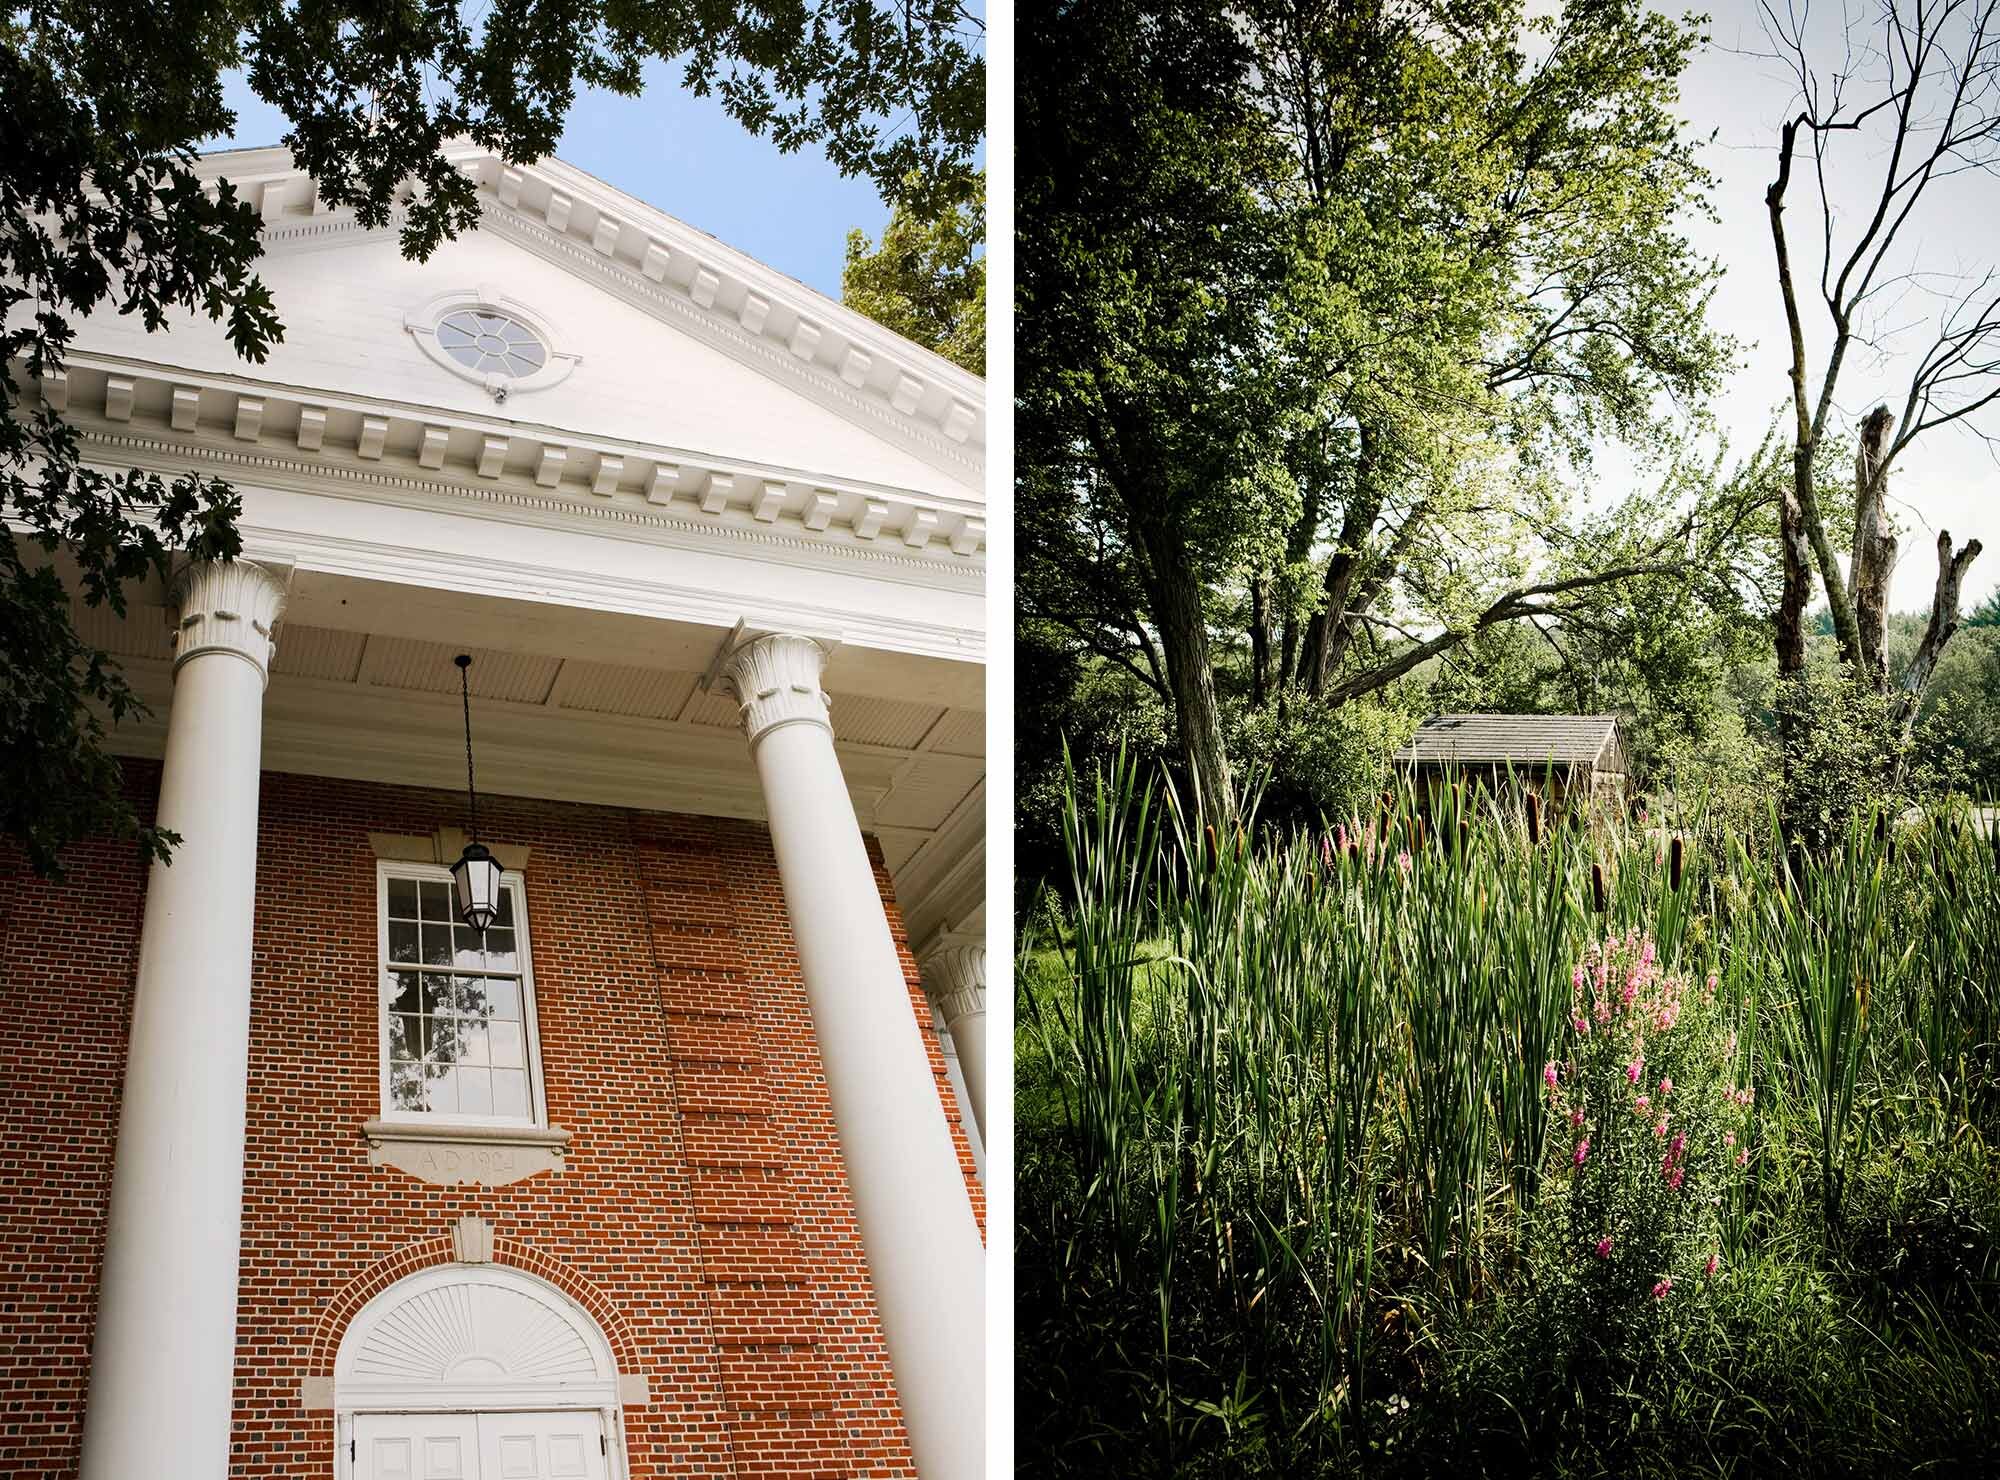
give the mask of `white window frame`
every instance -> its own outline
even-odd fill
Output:
[[[489,283],[442,293],[406,311],[403,326],[426,356],[450,374],[483,387],[495,400],[504,402],[509,395],[548,389],[562,382],[582,360],[580,355],[558,347],[567,340],[558,327],[545,315],[505,293],[499,286]],[[436,332],[444,316],[459,310],[500,314],[517,321],[539,337],[546,356],[541,367],[526,376],[476,371],[456,360],[439,344]]]
[[[548,1126],[524,875],[519,870],[502,870],[502,888],[513,888],[517,954],[520,960],[523,1034],[531,1118],[411,1111],[393,1104],[390,1088],[390,999],[386,991],[391,967],[388,954],[388,884],[391,879],[453,883],[450,870],[441,866],[384,859],[378,860],[376,899],[378,938],[374,988],[377,1000],[379,1113],[383,1122],[412,1127],[470,1126],[544,1129]],[[451,975],[455,972],[419,969],[419,974]]]

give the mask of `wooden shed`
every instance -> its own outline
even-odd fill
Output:
[[[1426,796],[1449,775],[1498,789],[1510,786],[1535,790],[1552,809],[1580,802],[1595,810],[1622,812],[1628,797],[1628,763],[1616,715],[1450,714],[1429,718],[1393,759],[1399,769],[1407,769]]]

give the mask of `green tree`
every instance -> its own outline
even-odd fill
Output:
[[[0,822],[41,873],[58,874],[64,844],[94,831],[128,835],[162,858],[176,839],[141,824],[103,747],[104,725],[142,710],[112,661],[77,636],[72,601],[123,611],[124,587],[149,572],[165,575],[174,553],[226,559],[238,552],[236,495],[220,479],[103,472],[84,464],[74,432],[38,391],[62,366],[78,319],[98,309],[134,314],[153,331],[179,310],[223,320],[236,351],[254,364],[283,333],[269,293],[256,275],[258,218],[226,179],[204,188],[194,148],[234,127],[221,79],[233,67],[290,121],[283,139],[326,200],[378,228],[400,207],[404,252],[419,258],[478,220],[477,192],[444,155],[446,141],[465,137],[521,163],[552,151],[579,85],[635,92],[648,57],[678,58],[683,83],[783,150],[819,146],[843,173],[869,175],[896,204],[922,212],[933,200],[965,198],[985,109],[979,29],[954,0],[830,0],[798,6],[595,3],[356,7],[327,0],[205,0],[159,5],[43,0],[0,24],[0,418]]]
[[[1574,499],[1600,437],[1664,457],[1678,440],[1672,418],[1711,391],[1731,348],[1703,325],[1713,265],[1694,256],[1675,224],[1708,186],[1673,115],[1676,80],[1700,34],[1631,0],[1603,0],[1530,21],[1522,3],[1163,8],[1072,0],[1023,13],[1018,324],[1021,601],[1170,700],[1186,765],[1210,811],[1231,808],[1216,666],[1247,635],[1250,703],[1337,705],[1381,690],[1502,623],[1558,624],[1597,588],[1675,574],[1705,547],[1687,509],[1635,497],[1613,518],[1580,518]]]
[[[985,373],[985,335],[984,176],[982,171],[962,195],[934,200],[938,209],[923,211],[910,204],[897,204],[879,242],[872,246],[859,228],[848,233],[841,299],[849,307],[982,377]]]
[[[1272,446],[1295,380],[1281,354],[1294,279],[1310,268],[1275,201],[1288,167],[1283,147],[1249,87],[1254,59],[1236,23],[1219,8],[1127,0],[1057,0],[1020,11],[1017,122],[1017,543],[1023,616],[1053,621],[1154,689],[1171,706],[1190,782],[1210,815],[1227,816],[1234,806],[1215,689],[1209,606],[1212,593],[1259,525],[1260,469]]]

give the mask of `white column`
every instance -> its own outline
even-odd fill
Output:
[[[966,1136],[976,1172],[982,1184],[986,1181],[983,1136],[973,1111],[973,1106],[953,1038],[937,1009],[935,999],[929,1002],[931,1022],[938,1039],[952,1093],[960,1115],[960,1125]]]
[[[776,634],[745,642],[726,658],[722,673],[739,701],[766,804],[769,825],[851,1190],[914,1459],[922,1480],[979,1480],[984,1474],[983,1248],[869,859],[836,756],[821,675],[826,653],[811,639]]]
[[[178,584],[174,685],[156,821],[182,836],[170,865],[153,863],[147,887],[82,1450],[83,1480],[118,1480],[169,1472],[196,1480],[223,1480],[229,1469],[245,1128],[262,702],[284,588],[263,569],[240,561],[190,566]]]
[[[920,960],[925,989],[952,1036],[980,1136],[984,1137],[985,1081],[985,951],[983,945],[954,943],[931,948]]]

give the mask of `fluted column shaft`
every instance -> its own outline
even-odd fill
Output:
[[[839,766],[821,675],[826,653],[811,639],[774,634],[743,643],[725,660],[723,675],[738,699],[766,802],[768,822],[856,1213],[913,1454],[922,1480],[976,1480],[983,1475],[983,1246],[872,868]]]
[[[156,821],[182,836],[171,864],[153,863],[146,895],[82,1449],[83,1480],[119,1480],[169,1472],[196,1480],[223,1480],[229,1470],[248,1062],[262,702],[284,588],[260,567],[241,561],[191,565],[178,582],[175,679]]]
[[[984,1138],[986,1036],[985,1031],[985,950],[981,944],[948,944],[929,951],[921,960],[925,989],[952,1035],[975,1121]]]

